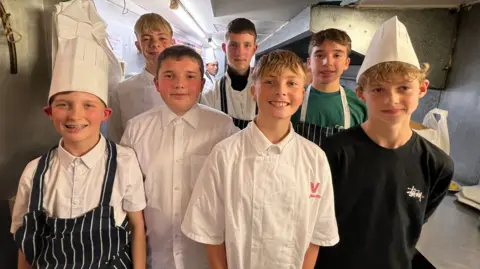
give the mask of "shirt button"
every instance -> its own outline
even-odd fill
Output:
[[[177,191],[179,190],[179,187],[175,187],[174,190]]]
[[[175,255],[177,256],[181,253],[178,252],[176,252]]]

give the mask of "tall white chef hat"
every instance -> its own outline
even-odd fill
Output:
[[[363,62],[357,75],[356,81],[358,81],[361,75],[370,68],[380,63],[394,61],[407,63],[421,69],[419,61],[413,47],[405,25],[400,22],[396,16],[385,22],[378,28],[371,41]]]
[[[62,92],[79,91],[90,93],[99,97],[104,103],[108,105],[108,97],[109,79],[117,80],[121,75],[121,70],[119,64],[110,48],[106,44],[106,24],[99,16],[92,2],[87,0],[73,0],[68,2],[63,2],[56,6],[56,12],[54,19],[56,23],[56,32],[58,40],[58,46],[55,58],[51,85],[48,100],[54,95]]]
[[[204,50],[204,64],[208,64],[212,63],[217,62],[216,56],[213,48],[208,48]]]

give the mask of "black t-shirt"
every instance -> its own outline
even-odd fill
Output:
[[[321,247],[317,261],[317,269],[409,269],[422,226],[437,207],[445,195],[453,175],[454,165],[450,157],[437,147],[414,132],[412,136],[406,144],[396,149],[385,149],[371,140],[359,125],[346,130],[326,139],[322,146],[331,167],[334,191],[336,214],[340,238],[340,242],[334,247]]]
[[[248,81],[248,79],[250,72],[250,68],[248,71],[246,75],[240,75],[234,71],[233,70],[232,68],[228,67],[227,66],[227,71],[229,76],[231,80],[231,85],[234,90],[239,91],[243,91],[247,85]]]

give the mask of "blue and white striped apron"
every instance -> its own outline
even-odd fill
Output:
[[[228,106],[227,102],[226,85],[226,78],[224,74],[220,80],[220,95],[221,107],[221,111],[228,115]],[[248,126],[248,125],[251,120],[245,120],[232,117],[233,119],[234,125],[238,127],[241,130]],[[256,106],[255,115],[259,114],[258,113],[258,106]]]
[[[306,122],[306,114],[308,106],[308,101],[311,88],[310,84],[305,91],[304,99],[302,104],[301,111],[300,122],[294,126],[295,132],[299,134],[310,141],[320,146],[324,140],[324,139],[350,127],[351,125],[351,118],[350,109],[349,109],[345,91],[341,85],[340,92],[343,110],[344,120],[344,128],[333,127],[317,126],[319,125],[311,124]]]
[[[48,153],[42,156],[39,162],[33,179],[29,205],[29,211],[23,218],[23,226],[18,229],[14,236],[17,244],[25,256],[29,264],[38,269],[67,269],[108,268],[123,269],[132,268],[129,234],[127,227],[127,217],[121,226],[116,226],[114,216],[114,209],[110,206],[110,202],[117,164],[116,160],[117,152],[115,143],[107,141],[108,157],[99,206],[80,217],[72,219],[65,219],[48,217],[42,210],[44,177],[49,166],[50,159],[57,147],[52,148]]]

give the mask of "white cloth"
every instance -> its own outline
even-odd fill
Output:
[[[398,20],[397,16],[395,16],[383,23],[375,33],[371,41],[363,62],[357,74],[357,82],[362,74],[371,67],[383,62],[393,62],[391,61],[404,62],[413,65],[420,69],[419,61],[413,47],[405,25]]]
[[[203,50],[204,54],[203,57],[204,63],[205,65],[211,63],[217,62],[216,56],[215,54],[215,50],[212,48],[207,48]]]
[[[165,104],[159,93],[156,89],[154,82],[154,76],[144,69],[141,73],[119,83],[111,92],[111,101],[112,115],[108,122],[108,138],[114,142],[119,143],[126,127],[127,121],[151,109]]]
[[[215,79],[215,76],[207,74],[207,72],[205,72],[204,75],[205,83],[203,89],[202,94],[204,94],[211,89],[212,91],[216,81]]]
[[[204,244],[225,244],[229,268],[239,269],[244,268],[254,269],[273,268],[277,269],[302,268],[305,253],[310,243],[322,246],[331,246],[336,244],[339,240],[334,208],[334,199],[330,168],[325,153],[317,146],[295,133],[291,126],[289,135],[277,144],[272,144],[252,121],[245,129],[218,144],[207,159],[200,173],[182,225],[182,230],[186,236]]]
[[[121,143],[132,147],[136,152],[145,180],[147,203],[144,213],[147,231],[148,251],[148,263],[152,269],[172,269],[208,268],[206,252],[203,246],[183,236],[180,227],[199,171],[205,159],[216,144],[238,130],[233,124],[232,119],[225,114],[202,105],[196,105],[180,118],[166,106],[156,108],[129,121]]]
[[[234,118],[245,120],[252,120],[255,116],[256,107],[256,103],[251,95],[250,88],[253,82],[252,78],[253,68],[250,68],[250,73],[246,87],[242,91],[238,91],[234,90],[231,86],[231,80],[227,72],[225,72],[226,80],[225,84],[226,90],[227,103],[228,111],[228,115]],[[220,79],[216,81],[215,86],[208,90],[202,93],[201,101],[200,102],[205,105],[209,106],[218,110],[221,110],[220,85]]]
[[[106,24],[100,17],[95,8],[93,2],[85,0],[74,0],[56,5],[56,9],[53,20],[56,42],[52,45],[52,50],[56,51],[53,68],[52,81],[48,98],[60,92],[73,91],[81,91],[93,94],[97,96],[108,105],[108,90],[109,84],[116,84],[121,77],[121,69],[118,61],[111,50],[106,43]]]
[[[107,159],[106,141],[103,135],[95,147],[82,157],[74,157],[63,148],[61,139],[58,148],[52,155],[49,168],[46,173],[44,183],[44,190],[43,209],[48,216],[58,218],[76,218],[99,206],[101,195],[101,188],[104,178]],[[135,212],[143,210],[146,204],[142,174],[134,150],[117,145],[117,169],[110,204],[114,209],[114,213],[116,225],[120,226],[126,217],[126,212]],[[23,223],[23,216],[27,213],[33,178],[40,158],[37,158],[29,163],[23,171],[19,184],[12,216],[11,232],[14,233]]]

